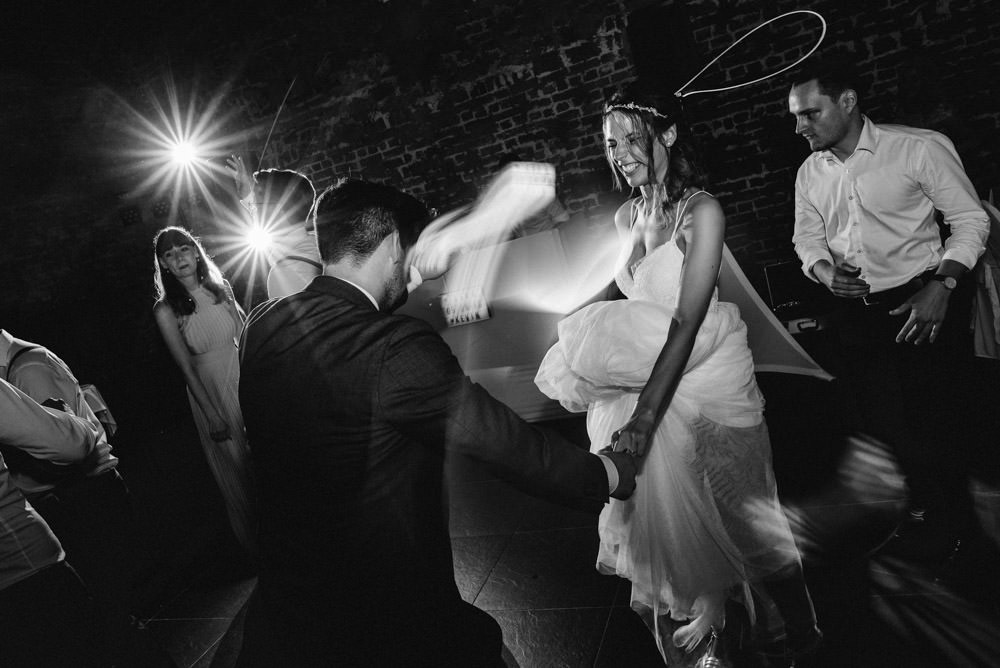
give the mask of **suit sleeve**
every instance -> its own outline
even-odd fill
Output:
[[[607,471],[599,458],[553,432],[529,424],[466,377],[443,340],[424,323],[409,320],[388,339],[380,367],[378,386],[378,408],[395,428],[412,440],[426,447],[443,447],[447,452],[463,454],[482,462],[498,475],[527,492],[567,505],[598,512],[609,497]]]

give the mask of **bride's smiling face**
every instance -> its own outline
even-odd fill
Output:
[[[665,137],[660,137],[658,141],[651,141],[650,129],[643,124],[635,121],[632,117],[613,110],[604,120],[605,145],[609,160],[632,188],[665,182],[668,168],[668,154],[665,143],[673,143]],[[650,175],[648,149],[651,143],[653,152],[652,163],[655,174]]]

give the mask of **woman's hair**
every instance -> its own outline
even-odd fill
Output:
[[[644,147],[648,162],[647,170],[650,175],[657,173],[653,163],[654,143],[662,140],[662,134],[677,124],[677,138],[671,147],[664,146],[668,156],[668,166],[665,183],[669,202],[674,203],[680,200],[686,190],[691,187],[705,187],[705,175],[699,164],[693,140],[683,121],[679,99],[675,95],[653,92],[634,84],[614,93],[605,105],[603,120],[613,113],[618,113],[630,119],[636,128],[643,129]],[[606,148],[605,154],[611,168],[614,187],[620,191],[628,185],[616,167],[612,152]]]
[[[186,245],[194,247],[197,253],[197,276],[200,284],[214,294],[216,303],[230,300],[221,272],[207,254],[197,238],[182,228],[171,226],[159,231],[154,238],[154,283],[157,301],[165,301],[177,316],[189,315],[195,311],[195,302],[186,289],[174,275],[162,269],[160,260],[166,252],[172,248]]]

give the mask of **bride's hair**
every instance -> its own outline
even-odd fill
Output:
[[[654,142],[659,141],[667,151],[668,165],[665,184],[669,203],[676,203],[690,187],[705,187],[705,175],[698,161],[694,144],[689,131],[683,122],[681,106],[678,98],[671,94],[653,92],[633,84],[614,93],[606,103],[602,120],[612,113],[618,113],[632,120],[636,127],[645,128],[644,147],[648,162],[647,169],[650,174],[656,174],[653,159]],[[605,154],[611,168],[614,187],[620,191],[628,185],[615,165],[612,153],[606,147]],[[663,144],[662,134],[677,124],[677,138],[671,148]]]

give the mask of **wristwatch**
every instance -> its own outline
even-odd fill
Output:
[[[952,290],[956,287],[958,282],[956,278],[952,276],[944,275],[940,274],[936,274],[931,277],[931,280],[938,281],[942,283],[947,290]]]

